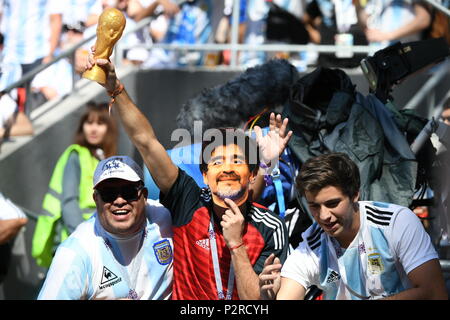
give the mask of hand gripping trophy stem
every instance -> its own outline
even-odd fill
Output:
[[[95,45],[95,52],[94,59],[109,59],[113,51],[114,46],[121,36],[125,27],[126,21],[125,17],[121,11],[115,8],[109,8],[105,10],[100,15],[96,31],[97,38]],[[106,71],[102,66],[94,65],[91,69],[87,70],[83,73],[82,77],[95,81],[101,84],[106,84]]]

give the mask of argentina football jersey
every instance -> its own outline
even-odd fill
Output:
[[[57,251],[47,276],[52,281],[45,281],[38,299],[72,300],[79,299],[169,299],[172,291],[172,274],[173,248],[170,212],[152,199],[147,201],[153,205],[146,205],[146,212],[147,219],[145,229],[130,237],[124,238],[113,236],[105,231],[99,223],[97,214],[79,226],[71,236],[61,244]]]
[[[422,264],[432,259],[439,258],[429,238],[420,221],[410,209],[392,204],[368,201],[359,201],[360,223],[359,231],[347,248],[342,248],[336,239],[327,235],[316,222],[302,235],[304,240],[294,252],[288,258],[282,270],[281,276],[295,280],[305,288],[315,285],[323,291],[323,298],[329,300],[340,300],[344,299],[357,300],[377,299],[390,296],[405,290],[411,287],[407,274]],[[406,250],[414,242],[414,248]]]

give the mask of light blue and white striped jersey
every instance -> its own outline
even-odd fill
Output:
[[[5,37],[4,42],[4,50],[5,60],[12,59],[15,63],[26,64],[32,63],[35,61],[48,55],[50,50],[50,14],[62,14],[64,6],[67,0],[1,0],[3,6],[1,26],[1,31]]]
[[[63,24],[71,25],[75,25],[79,22],[85,23],[88,17],[93,14],[98,15],[102,14],[102,4],[101,0],[66,0],[67,4],[64,8],[63,19]]]
[[[2,59],[0,63],[0,91],[5,89],[8,86],[21,78],[22,74],[22,70],[20,64],[16,63],[12,61],[5,61],[5,59]]]
[[[367,23],[368,28],[377,29],[386,32],[396,30],[411,22],[415,17],[414,3],[419,2],[416,0],[369,0],[365,9],[368,16]],[[375,43],[378,47],[379,50],[397,41],[407,42],[412,41],[416,41],[420,39],[420,33],[416,33],[403,38],[394,40],[390,42],[385,40],[383,43]]]
[[[61,97],[72,92],[73,79],[72,78],[72,65],[68,59],[62,59],[45,69],[39,73],[34,77],[31,85],[34,90],[38,89],[40,90],[45,87],[49,87],[55,90],[57,97]],[[56,78],[59,81],[55,81]]]
[[[315,285],[324,291],[324,299],[332,300],[337,299],[375,299],[390,296],[410,288],[410,284],[407,274],[420,265],[430,260],[439,258],[429,238],[417,216],[408,208],[396,205],[378,202],[360,201],[360,230],[347,249],[341,248],[335,239],[329,236],[315,223],[302,234],[303,240],[298,247],[287,259],[281,271],[281,276],[295,280],[305,288]]]
[[[101,225],[96,213],[88,220],[79,225],[69,238],[60,245],[57,250],[43,286],[37,299],[65,300],[94,299],[139,299],[146,300],[169,299],[171,295],[173,274],[172,265],[173,256],[172,225],[170,212],[155,200],[148,200],[146,211],[147,220],[145,230],[127,239],[119,239],[106,232]]]

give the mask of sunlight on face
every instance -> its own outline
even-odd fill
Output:
[[[359,199],[359,194],[352,199],[342,193],[341,190],[333,186],[329,186],[322,189],[315,194],[308,192],[305,193],[309,208],[315,220],[327,234],[337,239],[342,245],[349,244],[356,234],[359,228],[359,211],[355,209],[355,202]]]
[[[113,234],[121,236],[130,236],[141,230],[141,229],[145,223],[145,207],[147,194],[147,190],[144,188],[136,192],[137,199],[133,199],[127,200],[125,196],[118,194],[110,203],[103,200],[99,192],[95,191],[94,196],[100,221],[105,230]],[[136,187],[138,184],[120,179],[107,179],[96,188],[104,192],[110,189],[113,190],[119,188],[127,188]]]
[[[204,182],[210,187],[214,203],[220,206],[226,207],[223,201],[226,197],[234,201],[239,205],[247,200],[249,184],[250,180],[253,176],[246,161],[242,151],[236,144],[232,144],[225,146],[220,146],[214,149],[211,155],[211,158],[208,164],[208,171],[203,173]]]

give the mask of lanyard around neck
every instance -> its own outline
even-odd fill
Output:
[[[211,216],[208,233],[209,234],[210,246],[213,264],[215,279],[218,298],[220,300],[231,300],[233,294],[234,278],[234,269],[231,261],[230,263],[230,267],[228,281],[227,293],[226,298],[223,292],[223,288],[219,263],[216,236],[214,229],[214,217],[213,219],[214,212],[211,212]]]

